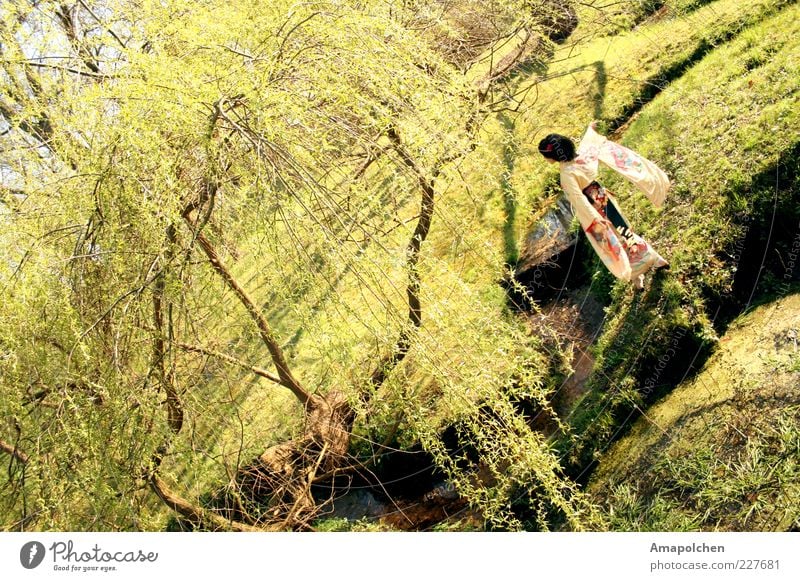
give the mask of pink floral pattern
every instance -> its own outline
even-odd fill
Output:
[[[621,244],[617,236],[615,235],[613,226],[606,220],[594,220],[586,231],[608,254],[615,262],[620,261],[624,249]]]

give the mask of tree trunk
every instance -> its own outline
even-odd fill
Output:
[[[244,521],[252,521],[257,526],[269,525],[284,528],[297,528],[307,523],[317,515],[319,509],[312,493],[312,487],[318,475],[333,473],[348,466],[348,451],[355,412],[342,394],[332,391],[324,397],[313,396],[313,405],[309,405],[304,433],[297,439],[270,447],[260,456],[239,471],[235,479],[233,490],[228,490],[216,503],[226,517]]]

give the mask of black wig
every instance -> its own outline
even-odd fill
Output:
[[[576,156],[575,146],[571,140],[565,136],[557,134],[549,134],[539,142],[538,150],[544,157],[558,161],[564,162],[573,160]]]

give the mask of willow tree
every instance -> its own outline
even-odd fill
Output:
[[[501,253],[487,249],[479,226],[482,201],[470,202],[468,160],[474,157],[501,84],[519,63],[546,49],[554,2],[516,2],[482,7],[495,35],[481,40],[485,53],[455,60],[460,29],[447,2],[348,2],[329,3],[114,0],[74,3],[15,0],[0,10],[2,150],[0,358],[2,409],[0,440],[8,468],[1,501],[5,528],[144,529],[164,526],[156,498],[197,526],[214,529],[293,528],[305,526],[327,503],[314,488],[373,463],[386,445],[422,444],[467,498],[498,526],[519,526],[508,507],[513,495],[526,494],[544,527],[554,511],[576,528],[592,521],[592,512],[574,486],[559,475],[558,461],[519,410],[519,400],[533,401],[546,410],[545,355],[523,326],[505,311],[496,281],[503,269]],[[444,446],[440,432],[455,424],[473,455]],[[500,38],[517,39],[499,56],[491,48]],[[425,14],[440,27],[417,26]],[[213,503],[198,499],[213,490]]]

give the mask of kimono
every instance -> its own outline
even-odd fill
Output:
[[[663,258],[642,238],[633,231],[611,195],[596,181],[599,162],[618,172],[640,189],[651,202],[658,207],[662,205],[670,185],[667,175],[655,164],[632,151],[599,135],[590,125],[578,146],[576,159],[568,162],[560,162],[561,186],[591,244],[604,264],[618,279],[641,282],[640,276],[652,267],[666,264]]]

